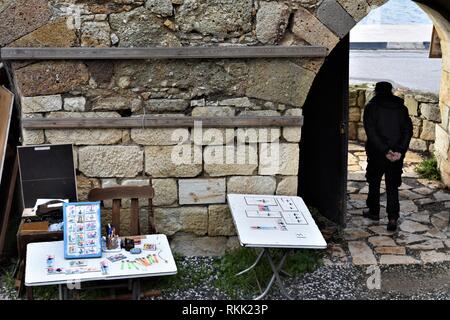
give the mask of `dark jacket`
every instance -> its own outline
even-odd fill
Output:
[[[366,150],[369,157],[380,156],[385,156],[391,150],[395,152],[399,152],[404,156],[408,150],[409,144],[413,134],[413,129],[412,122],[408,114],[408,110],[404,105],[403,99],[393,95],[381,95],[377,94],[366,106],[364,112],[364,127],[367,135]]]

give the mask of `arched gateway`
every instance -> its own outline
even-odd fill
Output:
[[[382,0],[295,0],[264,1],[244,0],[139,0],[121,1],[8,0],[0,2],[0,41],[2,60],[10,75],[21,112],[23,144],[74,143],[80,199],[84,198],[89,189],[96,186],[146,184],[151,174],[156,192],[155,222],[160,232],[173,236],[173,242],[181,251],[208,254],[219,254],[234,242],[234,229],[225,202],[225,193],[297,194],[302,116],[302,110],[316,76],[327,57],[356,24],[374,8],[388,1]],[[440,103],[442,122],[436,129],[436,152],[444,183],[450,187],[450,3],[445,0],[417,1],[432,19],[441,40],[443,55],[443,67]],[[174,163],[173,158],[179,140],[188,156],[183,163]],[[345,170],[321,183],[345,183]],[[276,145],[280,157],[275,166],[269,152]],[[203,120],[201,132],[193,128],[195,119]],[[336,206],[335,212],[328,215],[338,219],[343,214]],[[345,128],[337,128],[335,135],[345,134]],[[313,165],[306,170],[321,170]]]

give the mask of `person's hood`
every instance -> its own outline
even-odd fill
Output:
[[[375,97],[371,99],[370,103],[373,103],[378,105],[378,106],[391,109],[402,108],[404,104],[404,100],[401,98],[394,95],[381,95],[379,94],[375,96]]]

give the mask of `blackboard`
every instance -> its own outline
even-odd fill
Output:
[[[67,199],[71,202],[77,202],[76,178],[73,157],[73,147],[70,143],[64,145],[50,145],[28,146],[18,147],[19,166],[24,207],[29,208],[34,207],[37,199]]]

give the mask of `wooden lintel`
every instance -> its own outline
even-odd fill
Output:
[[[141,117],[105,118],[66,118],[62,119],[40,118],[28,118],[22,119],[22,125],[24,129],[91,129],[95,128],[99,129],[120,128],[181,128],[192,127],[200,125],[204,128],[227,128],[250,127],[297,127],[303,125],[303,116],[263,116],[229,117],[184,117],[180,116],[176,117],[146,116]]]
[[[260,58],[272,58],[325,57],[327,53],[326,47],[314,46],[216,46],[214,47],[187,47],[169,48],[163,47],[129,48],[93,48],[83,47],[61,48],[19,48],[7,47],[1,48],[0,57],[3,60],[61,60],[74,59],[79,60],[104,59],[108,60],[153,59],[215,59]]]

